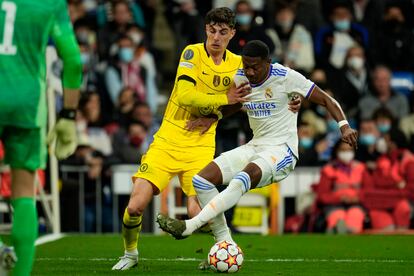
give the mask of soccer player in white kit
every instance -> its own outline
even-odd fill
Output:
[[[200,203],[203,208],[199,214],[191,219],[182,221],[159,214],[157,220],[161,228],[178,239],[184,238],[202,226],[218,216],[222,216],[225,211],[237,204],[242,195],[251,189],[268,185],[282,180],[288,176],[294,169],[298,159],[297,113],[291,112],[288,108],[288,103],[295,95],[299,95],[317,104],[324,106],[338,123],[343,140],[355,148],[357,140],[357,131],[350,127],[338,102],[296,71],[276,63],[271,65],[268,47],[262,41],[254,40],[246,44],[242,52],[243,69],[238,71],[235,80],[236,86],[248,81],[252,89],[243,105],[247,112],[250,126],[253,131],[253,139],[246,144],[222,154],[214,160],[201,171],[193,177],[193,183]],[[215,241],[233,241],[227,227],[223,227],[223,231],[215,231]],[[215,185],[229,184],[220,194]]]

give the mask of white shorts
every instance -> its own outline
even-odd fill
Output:
[[[218,157],[213,160],[221,170],[223,178],[223,184],[227,185],[236,174],[244,169],[251,162],[256,164],[262,170],[262,177],[257,187],[263,187],[275,182],[278,182],[286,178],[295,167],[297,160],[292,151],[286,144],[275,146],[261,146],[246,144],[231,150],[223,153]]]

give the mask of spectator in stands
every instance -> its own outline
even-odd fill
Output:
[[[137,121],[142,122],[147,130],[147,137],[144,142],[148,144],[148,145],[152,143],[153,139],[153,135],[157,132],[160,126],[160,124],[154,117],[148,104],[141,102],[137,102],[139,103],[136,103],[132,111],[131,116],[131,120],[133,121]]]
[[[332,6],[329,18],[331,24],[320,29],[316,35],[315,41],[315,52],[317,60],[317,64],[322,67],[329,70],[339,69],[343,67],[348,49],[356,44],[362,45],[366,49],[368,46],[368,32],[366,28],[354,22],[353,24],[352,9],[348,1],[336,1]]]
[[[381,107],[374,111],[373,116],[372,116],[376,124],[378,130],[381,136],[383,136],[391,131],[392,128],[398,125],[389,109],[385,107]]]
[[[373,32],[378,28],[381,23],[381,17],[383,12],[385,0],[351,0],[352,4],[354,19],[355,22],[360,24],[367,28],[369,32]]]
[[[334,93],[334,96],[340,103],[349,120],[355,121],[357,118],[358,109],[357,104],[362,97],[369,94],[370,75],[367,66],[367,62],[364,49],[360,45],[356,45],[349,48],[346,55],[344,66],[343,68],[335,72],[331,77],[332,89]]]
[[[412,62],[414,59],[414,35],[411,29],[407,26],[404,14],[399,4],[395,1],[394,2],[390,1],[385,10],[382,24],[377,31],[376,41],[374,45],[375,61],[378,64],[385,64],[393,71],[414,71],[414,63]]]
[[[365,119],[360,122],[359,129],[359,142],[358,147],[356,151],[356,159],[366,164],[368,169],[375,169],[376,161],[380,154],[377,150],[376,144],[380,136],[380,134],[377,128],[376,123],[373,119]]]
[[[79,104],[79,110],[76,122],[77,122],[77,128],[79,137],[84,137],[93,148],[93,150],[98,151],[101,155],[105,156],[109,156],[112,152],[112,148],[110,138],[105,128],[109,121],[108,114],[102,112],[100,104],[100,97],[98,93],[94,92],[89,92],[82,94]]]
[[[301,123],[298,128],[299,148],[299,153],[301,157],[298,161],[297,166],[319,166],[318,159],[318,154],[315,149],[315,139],[314,130],[311,125],[305,123]]]
[[[331,162],[323,167],[321,171],[321,175],[319,184],[317,188],[317,200],[323,207],[324,212],[326,216],[327,225],[326,230],[329,233],[360,233],[363,229],[363,224],[365,215],[360,203],[360,191],[364,175],[366,171],[365,165],[358,161],[354,160],[354,149],[344,142],[338,141],[334,148]]]
[[[409,192],[414,192],[414,155],[406,149],[406,144],[405,136],[395,129],[385,135],[386,146],[386,153],[378,158],[375,170],[365,179],[364,188],[365,204],[369,211],[372,227],[377,230],[382,230],[407,229],[410,224],[410,218],[412,210],[408,200]]]
[[[107,11],[105,6],[101,6],[98,13],[98,21],[106,22],[104,27],[98,29],[98,52],[101,59],[104,60],[108,59],[109,55],[110,46],[117,41],[120,35],[125,35],[127,29],[129,25],[133,23],[132,11],[128,2],[124,0],[120,0],[118,1],[113,1],[107,4],[109,9],[112,13],[112,20],[108,21],[107,18]],[[104,19],[99,19],[104,16]]]
[[[403,95],[393,91],[390,84],[391,80],[391,71],[386,67],[381,65],[374,68],[372,75],[372,94],[366,95],[359,101],[358,106],[360,114],[360,119],[368,119],[373,115],[374,111],[383,106],[387,107],[391,112],[393,116],[397,119],[401,118],[409,113],[409,106],[407,98]]]
[[[311,35],[304,27],[296,22],[296,5],[291,3],[283,2],[276,6],[274,17],[274,25],[266,30],[267,35],[272,39],[275,49],[271,55],[272,59],[293,69],[309,73],[313,68],[315,63],[314,58],[313,43]]]
[[[333,153],[333,150],[335,145],[341,137],[341,133],[339,129],[338,125],[336,121],[329,112],[326,112],[325,118],[326,130],[327,130],[323,138],[316,143],[315,148],[318,154],[318,160],[324,164],[330,160]],[[329,90],[325,90],[329,95],[333,94]]]
[[[230,51],[236,54],[241,54],[242,48],[248,41],[253,40],[260,40],[267,44],[271,53],[275,50],[275,46],[270,37],[266,33],[263,27],[255,22],[255,13],[250,2],[245,0],[241,0],[237,2],[235,7],[236,19],[236,33],[229,43],[228,48]]]
[[[136,164],[137,160],[140,160],[143,154],[146,152],[148,143],[144,141],[147,139],[147,130],[145,126],[142,122],[136,121],[131,121],[129,125],[126,127],[119,128],[117,132],[113,135],[113,157],[115,163],[119,163]]]
[[[167,5],[165,10],[165,14],[168,24],[172,29],[174,39],[176,44],[175,59],[177,61],[179,60],[180,54],[186,45],[196,43],[203,41],[204,30],[203,15],[200,15],[196,7],[196,4],[194,0],[169,0],[165,1]]]
[[[92,48],[85,42],[78,40],[78,42],[81,54],[82,71],[83,75],[81,87],[81,92],[92,91],[97,90],[98,86],[97,72],[96,71],[97,60]]]
[[[135,105],[136,105],[137,101],[136,95],[132,89],[128,87],[124,87],[121,91],[118,97],[118,100],[116,104],[114,112],[112,121],[119,125],[121,127],[126,127],[130,122],[131,115]]]
[[[108,92],[114,105],[116,104],[119,94],[121,91],[122,87],[130,87],[136,94],[138,100],[145,101],[147,96],[145,84],[146,72],[137,62],[134,62],[134,57],[136,48],[131,38],[127,36],[121,36],[112,48],[113,53],[112,60],[105,73],[105,81]]]
[[[136,49],[134,55],[134,59],[133,63],[140,66],[144,70],[145,74],[141,74],[146,78],[144,80],[146,93],[145,98],[146,102],[151,106],[151,110],[154,114],[157,112],[158,102],[158,88],[156,83],[157,73],[156,65],[152,53],[148,50],[148,46],[147,42],[146,35],[137,25],[132,25],[127,29],[127,34],[132,40]]]

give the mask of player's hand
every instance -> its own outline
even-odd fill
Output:
[[[78,143],[77,139],[76,124],[74,118],[60,117],[56,124],[50,132],[49,132],[47,141],[49,145],[56,139],[55,152],[55,156],[60,160],[64,159],[70,156],[76,150]]]
[[[299,112],[301,105],[301,97],[297,95],[294,95],[290,101],[289,101],[288,105],[288,109],[294,113],[295,113]]]
[[[227,94],[228,102],[228,104],[232,104],[246,102],[248,101],[248,99],[243,98],[251,93],[251,88],[248,82],[243,83],[238,86],[236,86],[234,82],[233,82]]]
[[[356,149],[357,147],[358,132],[350,127],[349,125],[345,125],[340,128],[342,136],[342,141],[343,141],[351,146]]]
[[[216,118],[202,117],[203,118],[199,118],[192,120],[188,120],[186,125],[186,129],[190,131],[194,131],[194,130],[199,128],[200,130],[200,135],[202,135],[207,132],[215,121],[217,121],[217,119]]]

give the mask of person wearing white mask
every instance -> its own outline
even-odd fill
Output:
[[[241,54],[243,46],[248,42],[252,40],[260,40],[264,42],[269,48],[270,52],[274,52],[275,46],[271,38],[266,34],[262,25],[263,23],[263,18],[255,16],[255,12],[250,2],[245,0],[241,0],[236,3],[235,7],[236,19],[236,32],[233,38],[229,43],[228,48],[231,51],[236,54]]]
[[[105,81],[106,87],[113,104],[115,105],[118,99],[119,94],[124,87],[130,87],[136,94],[138,100],[142,101],[146,101],[147,95],[145,83],[145,71],[138,63],[134,63],[136,48],[132,39],[128,36],[121,36],[118,40],[116,44],[111,47],[112,60],[105,73]]]
[[[360,99],[369,93],[370,76],[367,69],[366,58],[364,49],[359,45],[355,45],[347,50],[344,65],[342,69],[334,72],[330,76],[330,78],[335,96],[341,103],[345,111],[349,118],[356,119],[358,110],[357,104]]]
[[[346,54],[349,48],[350,48],[356,44],[361,44],[366,50],[368,46],[369,34],[367,29],[361,25],[353,22],[352,9],[348,1],[335,1],[330,10],[329,19],[331,20],[329,25],[321,28],[317,33],[315,39],[315,52],[318,65],[331,70],[342,68],[346,60]]]
[[[365,215],[364,211],[360,205],[360,191],[362,187],[363,179],[366,173],[366,168],[364,164],[358,161],[354,160],[355,153],[353,148],[341,140],[334,146],[332,161],[322,168],[320,181],[317,190],[317,200],[323,207],[327,223],[326,232],[331,233],[358,233],[362,232]]]

